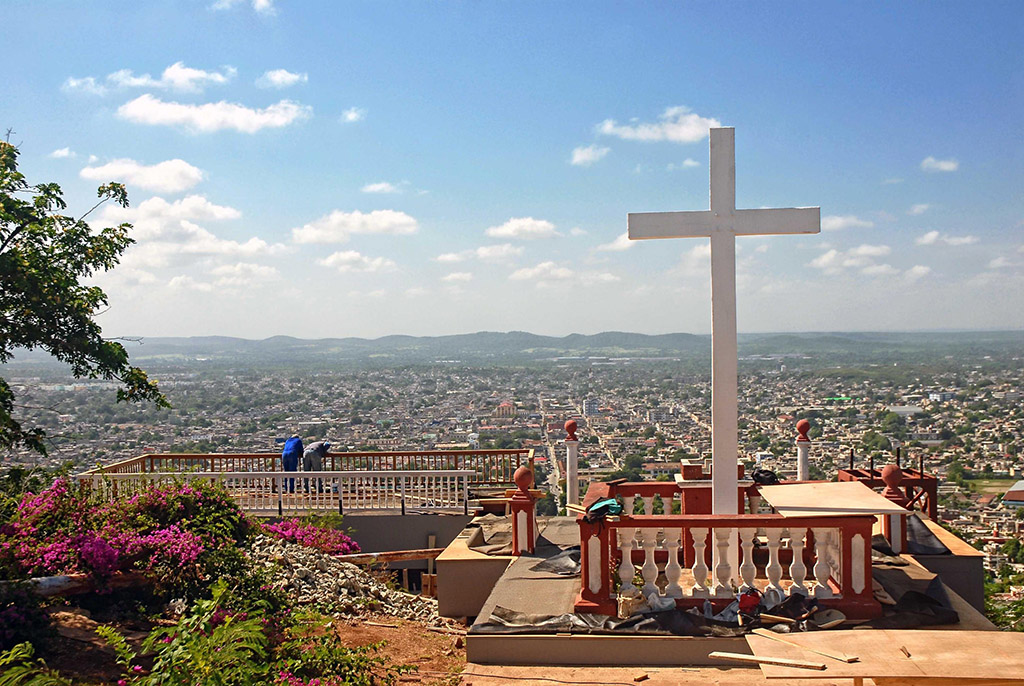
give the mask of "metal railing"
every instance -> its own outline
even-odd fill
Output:
[[[242,509],[253,514],[276,515],[301,514],[311,512],[389,512],[405,514],[415,512],[461,512],[467,515],[469,504],[469,479],[475,472],[468,470],[426,470],[281,472],[140,472],[86,473],[73,477],[80,486],[89,490],[94,497],[109,499],[130,497],[155,485],[186,481],[207,481],[221,484]]]
[[[465,470],[471,472],[468,481],[473,487],[488,488],[510,488],[514,486],[513,474],[522,464],[534,469],[534,449],[507,449],[503,450],[430,451],[395,451],[328,453],[323,462],[323,469],[330,471],[368,471],[372,472]],[[281,453],[195,454],[160,453],[143,455],[89,470],[86,474],[119,474],[189,472],[222,473],[257,472],[281,472]]]

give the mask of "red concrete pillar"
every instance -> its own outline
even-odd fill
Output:
[[[533,554],[535,545],[538,534],[536,518],[535,499],[529,490],[533,483],[533,474],[527,466],[523,465],[518,468],[513,477],[518,489],[511,498],[513,554],[518,555],[525,553]]]
[[[612,571],[611,548],[611,529],[606,522],[600,521],[593,523],[588,522],[581,515],[577,519],[580,531],[581,551],[581,590],[574,605],[575,612],[612,615],[616,614],[616,601],[611,596],[611,576]]]

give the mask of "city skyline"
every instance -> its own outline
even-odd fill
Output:
[[[95,186],[110,180],[126,182],[133,203],[128,211],[108,206],[89,217],[96,228],[129,220],[136,241],[115,270],[98,278],[112,306],[98,318],[107,336],[366,337],[519,330],[548,335],[610,331],[709,333],[709,249],[704,239],[626,242],[626,212],[708,209],[708,127],[736,126],[737,207],[822,206],[822,234],[738,240],[738,323],[740,332],[1019,329],[1024,325],[1024,200],[1021,196],[1021,60],[1013,44],[1024,20],[1009,6],[846,6],[589,5],[585,16],[577,6],[315,6],[220,0],[124,8],[61,2],[42,14],[27,4],[9,8],[11,72],[0,124],[13,128],[28,181],[61,183],[76,217],[93,205]]]

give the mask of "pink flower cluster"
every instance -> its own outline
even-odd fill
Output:
[[[65,479],[59,479],[39,494],[26,493],[11,520],[0,527],[0,574],[9,578],[89,572],[103,578],[116,572],[134,569],[148,571],[161,567],[184,569],[195,564],[204,551],[231,544],[248,534],[250,523],[225,493],[211,486],[182,483],[154,486],[126,500],[97,505]]]
[[[360,548],[356,542],[340,530],[301,523],[298,519],[292,518],[275,523],[263,525],[264,531],[278,538],[301,544],[331,555],[341,555],[359,552]]]

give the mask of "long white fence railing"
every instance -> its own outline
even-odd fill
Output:
[[[394,471],[251,472],[148,472],[103,474],[91,473],[76,475],[75,480],[98,497],[109,499],[129,497],[144,490],[155,483],[171,483],[177,481],[208,481],[222,484],[243,510],[255,514],[298,514],[310,512],[330,512],[381,511],[406,513],[415,512],[468,512],[470,478],[475,474],[474,470]]]

